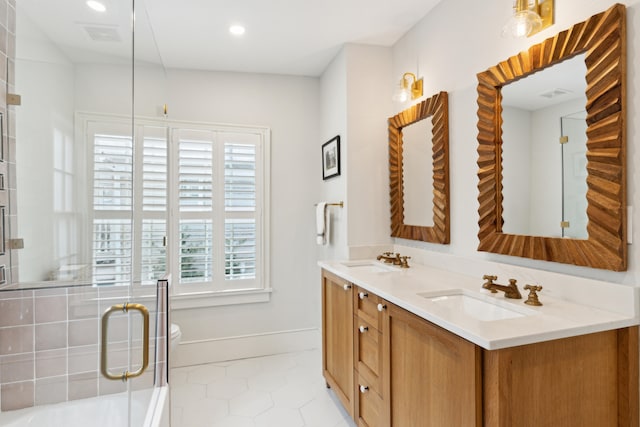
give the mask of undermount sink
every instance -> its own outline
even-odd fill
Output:
[[[427,299],[438,306],[455,312],[464,314],[481,321],[493,321],[517,318],[537,314],[536,311],[523,307],[519,307],[514,304],[503,301],[497,300],[495,298],[461,289],[456,289],[452,290],[418,293],[419,296]],[[519,302],[522,300],[513,300]]]
[[[342,262],[341,264],[351,269],[364,272],[377,273],[391,272],[400,270],[396,267],[390,266],[377,261],[365,260],[361,261],[352,261]]]

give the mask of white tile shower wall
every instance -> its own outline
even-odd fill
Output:
[[[128,299],[129,288],[79,286],[77,287],[0,292],[0,411],[7,411],[32,406],[91,397],[125,391],[127,385],[120,381],[109,381],[100,375],[100,319],[104,310],[113,304],[118,304]],[[132,336],[131,358],[134,362],[142,360],[141,327],[141,317],[134,314],[130,326],[124,315],[114,314],[109,324],[108,357],[109,370],[116,373],[125,371],[129,357],[129,332]],[[151,357],[149,368],[142,377],[134,382],[133,389],[151,387],[154,382],[155,359]],[[146,304],[150,312],[150,333],[155,333],[155,304],[152,299],[142,298],[153,303]],[[151,337],[150,354],[155,355],[155,340]],[[152,290],[142,289],[142,293],[152,295],[156,288],[151,286]],[[135,362],[131,369],[137,369],[140,365]]]

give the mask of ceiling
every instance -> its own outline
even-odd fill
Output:
[[[319,76],[345,43],[357,43],[384,46],[391,46],[442,0],[271,0],[136,0],[136,56],[150,62],[161,63],[168,68],[176,68],[314,76]],[[107,57],[124,59],[131,51],[130,18],[131,0],[103,0],[108,10],[103,14],[87,9],[84,0],[21,0],[17,2],[19,39],[21,16],[28,16],[73,62],[104,61]],[[229,26],[236,23],[244,25],[247,32],[241,37],[232,36],[228,31]]]
[[[585,76],[587,72],[585,61],[585,54],[581,54],[530,75],[523,79],[518,80],[507,85],[502,88],[502,105],[529,111],[534,111],[550,107],[558,104],[577,99],[582,99],[586,105],[586,79],[574,76]]]

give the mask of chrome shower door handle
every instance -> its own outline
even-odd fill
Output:
[[[126,303],[114,305],[107,309],[104,313],[101,320],[101,359],[100,367],[102,375],[108,379],[113,380],[119,380],[126,381],[130,378],[134,378],[142,375],[148,366],[149,360],[149,311],[144,305],[135,303]],[[110,316],[115,312],[121,311],[125,313],[132,310],[138,311],[142,315],[143,321],[143,355],[142,366],[134,372],[130,372],[126,370],[121,374],[112,374],[108,369],[107,357],[108,335],[108,324]]]

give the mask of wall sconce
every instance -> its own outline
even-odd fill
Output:
[[[423,78],[418,79],[415,74],[407,72],[408,73],[404,73],[398,87],[394,93],[392,99],[398,102],[405,102],[410,99],[415,99],[423,96]]]
[[[512,37],[519,38],[531,36],[553,24],[553,20],[554,0],[515,0],[514,5],[514,12],[512,16],[503,28],[502,33],[503,37]]]

